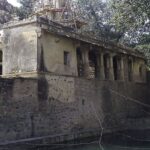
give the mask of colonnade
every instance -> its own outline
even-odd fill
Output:
[[[82,73],[78,73],[80,74],[84,77],[90,79],[90,61],[93,61],[89,59],[89,53],[93,52],[95,55],[96,60],[93,62],[95,67],[94,78],[96,78],[102,80],[121,80],[121,81],[125,80],[125,79],[124,56],[120,54],[115,54],[112,52],[108,52],[92,50],[86,50],[89,48],[82,48],[82,50],[80,50],[80,52],[82,60]],[[131,67],[127,67],[130,69],[129,73],[130,79],[132,75],[132,65],[131,63]]]

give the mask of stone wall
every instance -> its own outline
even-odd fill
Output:
[[[33,112],[36,112],[37,106],[37,81],[28,79],[28,80],[19,78],[21,79],[0,79],[0,120],[1,124],[0,125],[0,142],[12,141],[16,139],[19,139],[28,138],[32,136],[32,116]]]
[[[146,117],[145,113],[146,107],[138,104],[133,100],[144,103],[148,102],[148,90],[146,84],[141,84],[118,82],[91,80],[82,79],[70,77],[51,75],[47,74],[47,75],[42,74],[36,79],[25,79],[21,78],[9,79],[1,79],[0,82],[0,130],[0,143],[24,139],[46,136],[54,136],[60,134],[66,134],[73,135],[74,133],[99,129],[101,129],[100,122],[101,122],[105,132],[128,129],[143,129],[148,125],[141,121]]]

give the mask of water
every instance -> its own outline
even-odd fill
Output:
[[[81,141],[78,143],[82,143],[81,145],[77,146],[70,146],[66,147],[58,150],[150,150],[150,133],[149,131],[141,132],[135,132],[137,131],[131,132],[131,131],[129,132],[115,134],[110,136],[110,134],[108,137],[104,137],[102,140],[102,148],[98,143],[98,141],[95,142],[95,144],[86,144],[91,142],[89,141]],[[90,139],[94,141],[96,139]]]
[[[100,137],[95,137],[82,140],[74,141],[66,143],[61,144],[57,144],[47,145],[46,147],[42,147],[35,150],[150,150],[150,130],[146,130],[148,131],[127,131],[110,134],[106,135],[102,137],[101,145],[100,146],[99,141]]]
[[[89,145],[81,146],[67,147],[66,147],[62,149],[58,149],[61,150],[150,150],[150,146],[145,146],[139,145],[141,146],[137,145],[133,146],[134,145],[130,146],[132,145],[125,145],[127,146],[123,145],[112,145],[106,144],[108,145],[104,145],[101,147],[100,148],[99,144],[91,144]]]
[[[103,146],[103,149],[104,150],[150,150],[150,147],[143,147],[145,146],[139,147],[131,147],[119,146],[109,145],[107,146]],[[102,150],[102,148],[98,147],[100,146],[96,144],[95,145],[83,146],[76,147],[72,148],[74,147],[70,148],[72,147],[69,148],[61,149],[62,150]]]
[[[139,143],[141,144],[134,143],[130,144],[122,144],[118,145],[114,144],[107,144],[109,143],[102,144],[102,145],[101,147],[98,143],[96,144],[81,145],[77,146],[70,146],[70,145],[59,148],[57,146],[57,148],[55,147],[51,148],[53,147],[49,148],[51,147],[48,148],[48,147],[45,149],[36,149],[39,150],[150,150],[150,144],[147,144],[149,145],[142,143],[144,144]]]

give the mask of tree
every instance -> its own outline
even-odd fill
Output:
[[[93,33],[93,35],[99,38],[104,38],[102,39],[109,40],[118,41],[122,35],[122,33],[120,32],[116,32],[116,29],[113,23],[112,25],[110,22],[111,16],[112,18],[112,13],[107,2],[103,2],[102,0],[78,0],[77,3],[78,6],[80,10],[80,18],[81,18],[87,22],[87,25],[84,29],[85,33]]]
[[[33,11],[33,1],[35,0],[18,0],[18,1],[21,5],[22,6],[18,9],[17,13],[20,19],[21,20],[25,18],[29,17],[29,16]]]
[[[11,15],[13,14],[15,9],[14,8],[12,5],[7,2],[7,0],[1,0],[0,3],[0,25],[5,23],[11,20],[13,16]]]
[[[111,5],[113,9],[113,20],[115,21],[116,25],[118,28],[119,29],[123,30],[123,31],[132,29],[136,29],[143,26],[144,25],[148,24],[150,20],[150,8],[149,10],[150,5],[150,1],[148,0],[111,0]]]
[[[124,43],[128,45],[129,46],[133,47],[144,53],[148,61],[148,65],[150,66],[150,8],[150,1],[148,0],[111,0],[111,6],[113,11],[113,15],[112,20],[115,24],[118,31],[123,32],[124,32]]]
[[[136,44],[136,49],[138,49],[141,53],[142,51],[147,59],[147,64],[150,69],[150,34],[146,34],[142,35],[139,39],[139,41],[137,45]]]

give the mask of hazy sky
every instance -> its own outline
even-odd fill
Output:
[[[21,5],[16,1],[18,0],[8,0],[8,2],[15,6],[19,7]],[[107,0],[102,0],[105,2]]]
[[[15,6],[19,7],[21,5],[16,1],[18,0],[8,0],[8,2]]]

